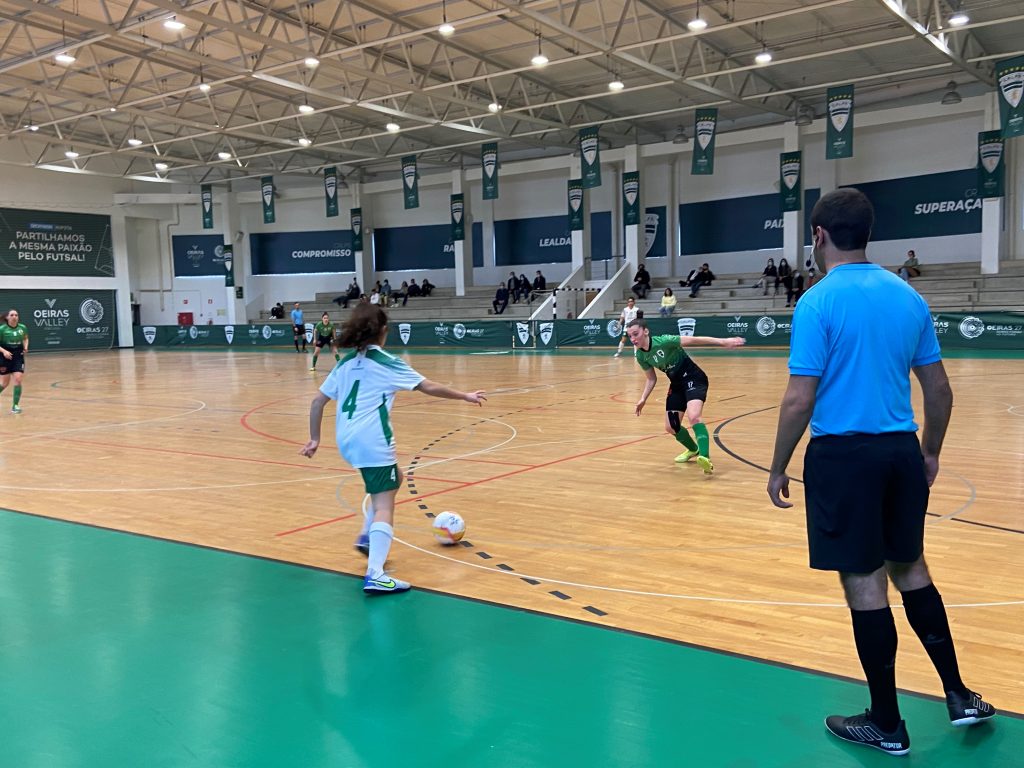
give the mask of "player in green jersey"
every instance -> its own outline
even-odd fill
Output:
[[[310,371],[315,371],[318,357],[321,349],[325,346],[329,346],[334,355],[336,363],[341,359],[338,353],[335,331],[335,327],[331,321],[327,312],[323,313],[321,321],[315,325],[313,334],[314,340],[314,351]]]
[[[745,345],[745,339],[738,337],[725,338],[671,335],[651,336],[644,319],[638,317],[628,324],[626,331],[635,348],[635,359],[647,376],[643,393],[636,405],[636,416],[640,415],[657,382],[655,369],[662,370],[669,378],[670,386],[666,401],[666,431],[673,435],[687,450],[674,459],[678,464],[695,458],[705,474],[710,475],[713,471],[713,465],[709,457],[709,434],[701,417],[709,383],[705,373],[683,350],[689,346],[715,346],[733,348]],[[696,437],[696,443],[680,420],[684,413]]]
[[[19,313],[14,309],[10,309],[6,316],[6,322],[0,325],[0,394],[8,387],[13,376],[14,381],[12,413],[17,414],[21,412],[20,402],[24,369],[24,357],[29,347],[29,338],[26,326],[19,323]]]

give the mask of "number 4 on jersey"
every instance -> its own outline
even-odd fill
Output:
[[[342,404],[342,412],[346,413],[349,420],[353,418],[356,408],[360,380],[355,380],[349,393],[345,398]]]

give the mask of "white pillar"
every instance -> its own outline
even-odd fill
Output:
[[[983,200],[982,209],[982,226],[980,270],[982,274],[998,274],[999,264],[1001,254],[1003,219],[1003,198],[991,198]],[[999,94],[994,91],[987,95],[986,100],[984,119],[985,130],[997,130],[1000,126],[999,107],[998,102]],[[1009,147],[1011,141],[1004,141],[1004,150]],[[1007,157],[1003,156],[1004,167],[1008,168]],[[1006,190],[1012,193],[1011,188],[1007,185]]]
[[[643,193],[644,181],[641,177],[637,203],[639,214],[639,223],[635,225],[626,225],[625,230],[625,247],[624,251],[626,263],[630,265],[629,271],[635,274],[643,254],[644,232],[644,198]],[[624,172],[633,172],[639,170],[639,147],[635,144],[624,147],[625,159]],[[621,198],[622,192],[620,183],[615,195]],[[621,227],[621,219],[612,224],[617,227]]]
[[[119,347],[133,347],[133,336],[130,294],[130,276],[128,254],[126,223],[126,216],[121,210],[114,210],[111,215],[111,244],[114,263],[115,285],[115,298],[117,318],[117,342]]]
[[[474,283],[472,256],[472,219],[470,215],[470,205],[469,196],[464,194],[463,224],[465,241],[454,241],[454,254],[456,287],[456,296],[465,296],[467,288],[472,287]],[[462,169],[452,170],[452,194],[464,193],[464,173]]]
[[[666,224],[669,228],[666,239],[671,264],[670,275],[679,275],[682,239],[680,229],[679,207],[681,196],[679,187],[682,173],[683,154],[674,155],[670,165],[669,199]]]
[[[803,268],[804,264],[804,222],[805,214],[801,199],[801,211],[784,212],[784,219],[783,248],[782,257],[786,258],[792,269]],[[783,151],[788,152],[799,151],[802,147],[802,139],[800,127],[788,122],[784,127],[784,144]],[[801,164],[801,196],[806,188],[806,169],[807,165],[804,160]]]
[[[353,198],[352,208],[362,208],[362,234],[363,250],[354,251],[354,268],[356,280],[363,293],[369,296],[374,283],[374,275],[372,253],[372,212],[367,204],[369,197],[362,194],[362,184],[358,182],[351,184]]]
[[[247,322],[246,310],[245,287],[247,283],[247,276],[251,271],[248,241],[242,232],[240,207],[237,201],[237,193],[231,190],[219,195],[215,194],[215,208],[220,210],[220,228],[224,243],[233,246],[233,261],[234,287],[225,286],[226,296],[226,325],[243,324]],[[243,299],[237,299],[236,287],[242,287]]]
[[[590,195],[588,190],[584,190],[582,206],[583,231],[571,231],[572,272],[590,263],[591,251]],[[580,179],[582,174],[580,157],[573,155],[570,167],[570,179]],[[564,197],[563,210],[567,210],[567,197]]]

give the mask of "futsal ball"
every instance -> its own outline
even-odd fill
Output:
[[[465,531],[465,522],[462,517],[455,513],[449,511],[445,511],[437,515],[433,522],[433,530],[435,538],[443,545],[453,545],[458,542],[463,538]]]

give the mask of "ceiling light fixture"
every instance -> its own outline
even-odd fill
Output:
[[[210,91],[212,87],[209,83],[201,82],[198,87],[201,92],[206,93]]]
[[[75,159],[79,157],[79,153],[78,153],[72,149],[65,151],[65,156],[69,159]]]
[[[618,92],[624,89],[624,84],[616,74],[608,84],[608,89],[614,92]]]
[[[396,123],[392,122],[388,122],[385,127],[388,132],[394,133],[400,131],[400,126]]]
[[[541,34],[538,30],[536,33],[537,45],[537,52],[531,59],[531,64],[537,68],[544,68],[549,62],[548,57],[544,55],[541,45]]]
[[[675,144],[684,144],[688,142],[688,137],[684,126],[681,125],[677,127],[675,135],[673,137],[672,142]]]
[[[438,29],[438,33],[445,37],[449,37],[454,34],[455,30],[454,26],[448,22],[446,10],[446,0],[442,0],[442,22]]]
[[[950,81],[947,85],[947,92],[942,97],[940,103],[946,106],[955,105],[961,103],[962,99],[961,95],[957,92],[957,83],[954,81]]]
[[[798,108],[795,121],[795,125],[802,127],[812,125],[814,118],[814,114],[813,109],[808,106],[804,105]]]
[[[39,130],[39,126],[33,123],[27,126],[28,131],[36,132]]]
[[[55,56],[55,61],[61,64],[68,65],[73,63],[76,61],[76,57],[69,52],[65,51],[60,53]]]
[[[701,18],[700,11],[700,4],[698,0],[695,17],[687,23],[687,28],[692,32],[700,32],[706,29],[708,25],[707,21]]]
[[[167,163],[161,162],[156,162],[153,167],[158,171],[167,171],[169,167]]]
[[[310,69],[314,69],[319,66],[320,60],[312,55],[305,58],[304,63],[306,67]]]
[[[970,17],[959,3],[957,5],[953,13],[949,18],[947,23],[952,27],[962,27],[970,22]]]
[[[220,151],[217,156],[221,160],[228,160],[232,159],[232,153],[225,151]]]
[[[143,141],[137,138],[133,137],[127,140],[127,142],[130,146],[135,147],[141,146],[143,143]]]
[[[759,65],[765,65],[771,62],[773,59],[772,53],[765,48],[755,56],[755,62]]]
[[[315,111],[315,108],[307,103],[304,103],[298,106],[298,111],[304,114],[309,114]]]
[[[301,146],[306,147],[310,146],[313,142],[308,138],[304,136],[298,139],[298,142]]]
[[[185,24],[177,19],[175,15],[164,21],[163,25],[166,29],[177,32],[185,29]]]
[[[114,113],[118,112],[117,108],[112,106],[112,107],[109,108],[109,112]]]
[[[492,101],[488,106],[488,110],[492,113],[496,113],[502,110],[502,105],[495,101]]]

